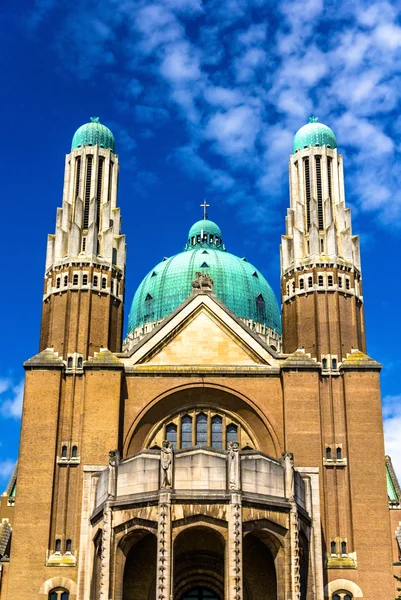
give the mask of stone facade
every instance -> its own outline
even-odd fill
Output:
[[[69,592],[69,600],[184,600],[194,592],[221,600],[331,600],[338,591],[342,597],[391,600],[394,596],[392,533],[399,525],[389,517],[380,395],[380,365],[366,355],[358,239],[351,234],[350,215],[344,204],[341,158],[336,150],[309,148],[291,156],[291,203],[282,247],[283,353],[278,352],[230,311],[213,294],[213,285],[196,285],[186,301],[141,339],[122,347],[123,293],[125,270],[125,243],[116,202],[118,156],[97,146],[75,149],[67,158],[63,208],[58,211],[56,236],[49,236],[40,353],[27,361],[16,500],[12,520],[12,561],[1,561],[0,600],[43,599]],[[310,160],[313,184],[316,156],[332,169],[305,205],[302,160]],[[325,230],[319,229],[323,209]],[[87,157],[92,156],[89,176]],[[101,158],[103,178],[99,183]]]

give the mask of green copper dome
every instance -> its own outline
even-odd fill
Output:
[[[100,123],[99,117],[91,117],[91,121],[78,128],[73,137],[72,144],[72,149],[76,149],[85,146],[93,146],[97,145],[106,149],[110,149],[115,153],[115,142],[113,134],[108,127]]]
[[[214,293],[238,317],[263,324],[281,334],[281,323],[279,307],[273,291],[263,275],[250,263],[226,251],[222,241],[220,228],[212,221],[203,220],[194,224],[189,231],[186,247],[184,251],[170,258],[165,258],[148,273],[138,288],[133,299],[128,319],[128,333],[147,323],[162,320],[175,310],[190,295],[197,272],[208,273],[214,282]]]
[[[302,150],[311,146],[326,146],[332,149],[337,148],[337,143],[335,135],[329,127],[323,124],[318,122],[316,117],[310,117],[309,123],[300,128],[294,136],[293,147],[293,154],[298,150]]]

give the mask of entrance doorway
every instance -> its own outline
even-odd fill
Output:
[[[183,594],[180,600],[221,600],[217,594],[211,590],[207,588],[203,587],[197,587],[190,590]]]

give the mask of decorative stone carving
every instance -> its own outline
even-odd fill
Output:
[[[158,526],[157,563],[156,600],[169,600],[170,596],[171,564],[171,501],[169,492],[161,492],[160,496]]]
[[[242,528],[242,516],[241,497],[239,493],[233,493],[231,496],[231,501],[229,527],[229,576],[228,583],[230,590],[229,597],[233,600],[242,600],[243,591],[242,572],[242,539],[243,535]]]
[[[240,489],[240,468],[239,459],[240,461],[239,452],[239,446],[238,442],[233,441],[229,442],[228,463],[228,468],[229,490],[236,490]]]
[[[120,453],[118,449],[117,449],[109,452],[109,466],[113,467],[117,467],[119,463],[120,459]]]
[[[192,283],[193,292],[213,292],[214,284],[212,278],[206,273],[196,272],[196,279]]]
[[[162,442],[161,455],[161,488],[168,489],[172,487],[173,463],[173,450],[170,442],[166,440]]]
[[[290,501],[294,501],[295,494],[294,483],[294,458],[293,453],[286,451],[282,453],[281,462],[284,468],[285,472],[285,492],[286,496]]]

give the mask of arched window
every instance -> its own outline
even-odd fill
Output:
[[[66,287],[68,284],[68,277],[66,274],[64,277],[64,286]]]
[[[332,369],[335,370],[337,369],[337,360],[338,359],[334,358],[332,360]]]
[[[49,600],[69,600],[70,596],[69,592],[63,588],[55,588],[49,592],[49,597],[48,595]]]
[[[221,449],[222,447],[222,419],[220,416],[216,415],[212,418],[212,447],[214,448]]]
[[[207,416],[203,413],[199,413],[196,418],[196,446],[203,446],[207,445]]]
[[[333,286],[333,277],[334,276],[330,275],[328,277],[328,286]]]
[[[61,541],[60,539],[56,539],[55,544],[55,551],[56,553],[60,553],[61,551]]]
[[[106,289],[106,286],[107,282],[105,277],[103,277],[102,280],[102,289]]]
[[[334,541],[332,541],[330,546],[331,548],[331,555],[336,555],[337,551],[336,553],[336,542]]]
[[[66,458],[67,456],[67,446],[65,445],[62,446],[62,450],[61,454],[62,458]]]
[[[166,426],[166,438],[171,444],[174,450],[175,448],[176,450],[177,438],[177,427],[175,424],[171,423]]]
[[[98,285],[98,276],[95,275],[93,278],[93,283],[94,287],[97,287]]]
[[[345,591],[337,591],[339,592],[335,592],[332,596],[332,600],[351,600],[354,598],[353,597],[349,592]]]
[[[322,360],[322,368],[326,370],[327,368],[327,360],[328,359],[324,358]]]
[[[229,442],[238,441],[238,429],[237,425],[233,424],[229,424],[226,429],[227,444],[227,448],[229,443]]]
[[[73,277],[73,285],[78,285],[78,274],[74,274]]]
[[[83,359],[82,357],[78,357],[78,359],[77,364],[78,368],[82,368],[83,366]]]
[[[304,288],[304,280],[302,277],[299,281],[299,286],[302,291]]]
[[[111,280],[111,293],[114,294],[114,280]]]
[[[326,447],[326,460],[331,460],[331,449],[330,447]]]
[[[73,359],[70,355],[70,357],[68,357],[67,362],[67,366],[68,368],[72,368],[73,366]]]
[[[77,456],[77,447],[75,444],[72,448],[72,452],[71,454],[72,458],[76,458]]]
[[[341,288],[342,288],[342,278],[340,275],[338,278],[338,287]]]
[[[192,445],[192,418],[188,415],[184,415],[181,420],[181,444],[182,448],[191,447]]]
[[[313,280],[312,276],[309,276],[308,279],[308,287],[312,287],[313,285]]]
[[[88,283],[88,276],[89,275],[85,274],[83,276],[83,285],[87,285]]]
[[[342,458],[342,449],[341,447],[337,447],[336,452],[336,456],[337,460],[341,460]]]
[[[292,293],[295,293],[296,285],[295,287],[295,283],[293,280],[292,285]]]
[[[350,288],[350,282],[349,278],[346,278],[346,289],[349,290]]]
[[[67,539],[66,542],[66,551],[67,553],[71,553],[72,547],[72,543],[71,539]]]
[[[61,278],[59,277],[57,277],[56,282],[56,288],[59,289],[61,285]]]
[[[347,545],[346,541],[342,541],[341,544],[341,551],[342,555],[347,555]]]
[[[324,275],[319,275],[318,278],[318,284],[319,286],[323,286],[324,281],[323,276]]]

